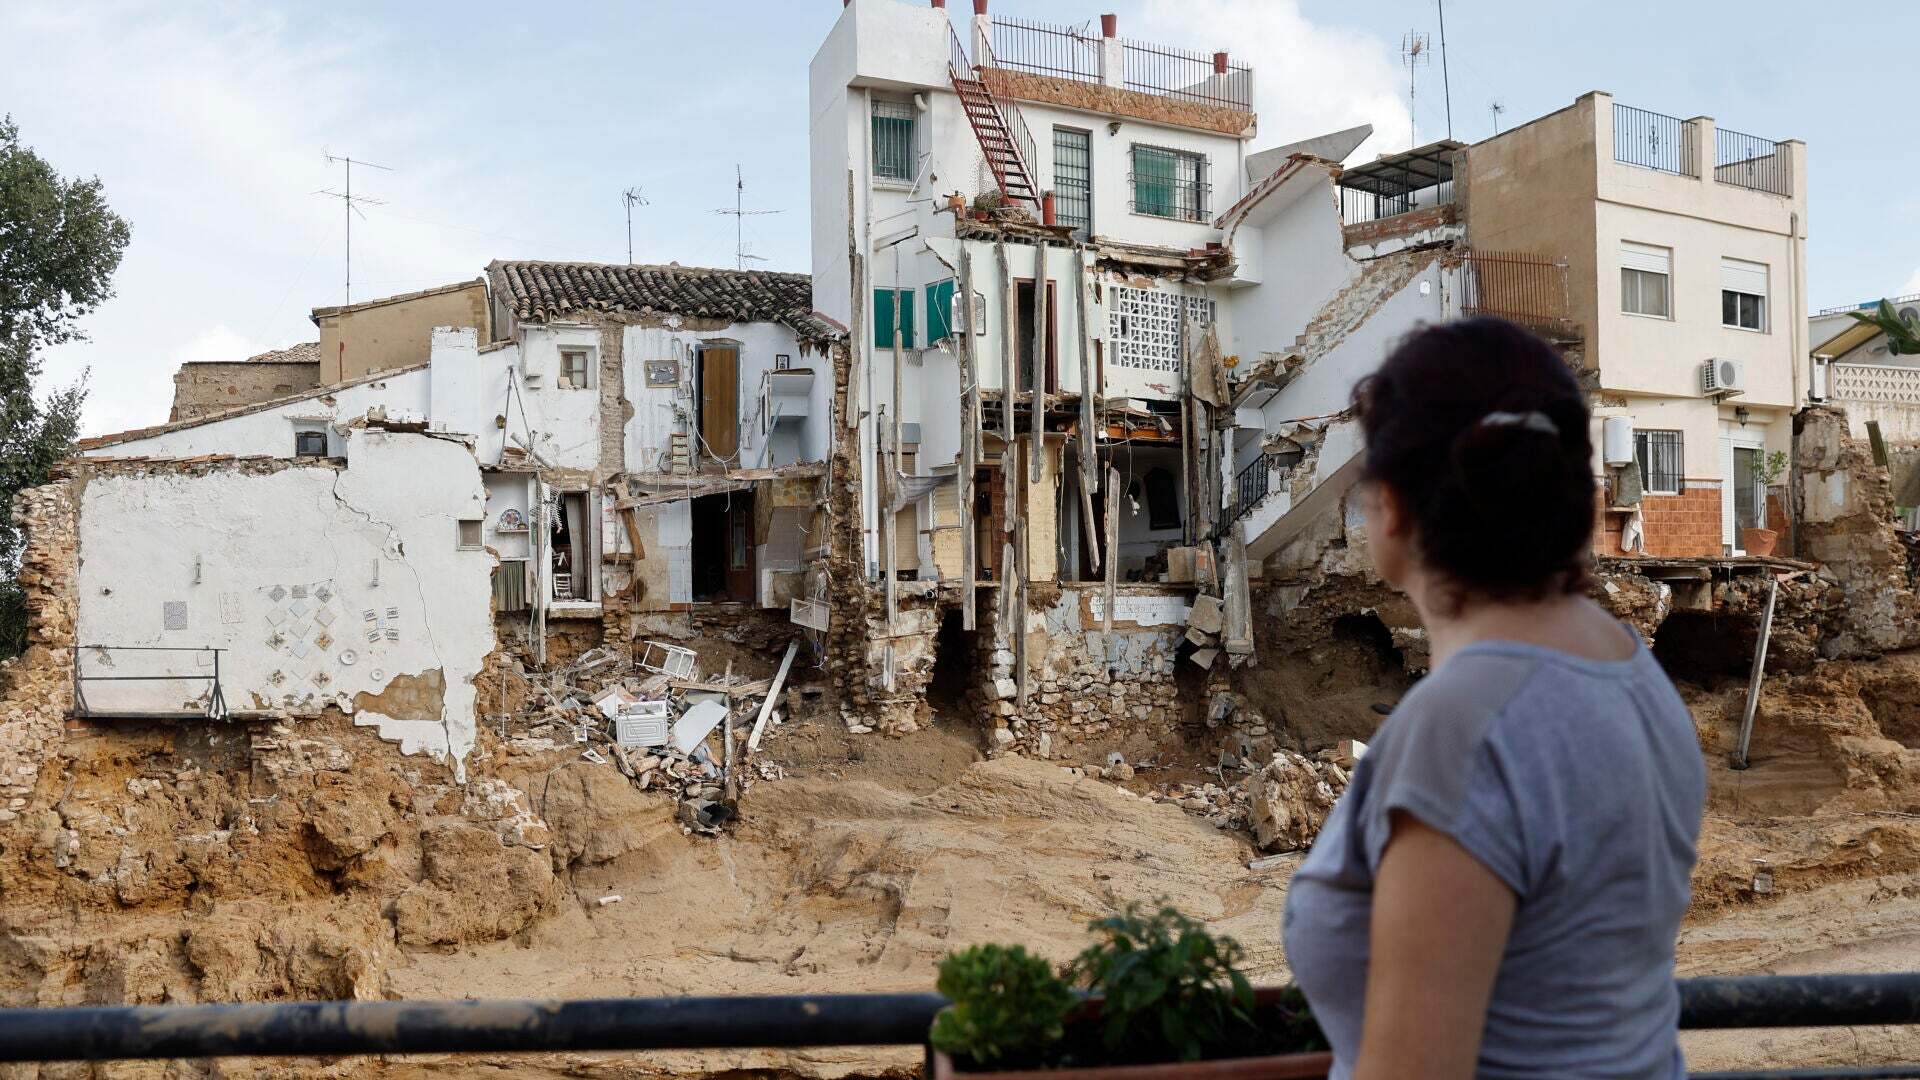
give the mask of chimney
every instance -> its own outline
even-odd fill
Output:
[[[933,9],[944,9],[946,5],[946,0],[931,0]]]
[[[1055,201],[1054,191],[1049,190],[1042,193],[1042,224],[1052,226],[1056,224]]]
[[[1213,58],[1214,72],[1219,75],[1223,75],[1227,73],[1228,67],[1228,53],[1224,51],[1213,53]]]
[[[983,16],[988,14],[988,0],[974,0],[974,14],[977,16]]]
[[[1101,30],[1103,38],[1111,38],[1117,36],[1117,14],[1110,13],[1101,15]]]

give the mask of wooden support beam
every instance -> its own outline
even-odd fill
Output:
[[[961,325],[957,330],[958,348],[957,353],[962,391],[961,439],[957,501],[962,553],[962,628],[970,632],[976,629],[976,607],[978,572],[977,531],[974,524],[975,488],[979,447],[979,366],[975,354],[972,262],[966,241],[960,241],[959,286],[961,290]]]
[[[885,410],[882,408],[876,428],[879,482],[876,489],[883,548],[881,564],[883,568],[884,580],[883,584],[887,632],[890,638],[896,631],[897,607],[897,549],[895,533],[896,518],[893,506],[893,494],[895,483],[889,444],[892,429],[886,421]],[[888,680],[891,684],[891,668],[889,664]]]
[[[1779,588],[1777,576],[1770,584],[1769,592],[1760,623],[1737,747],[1731,762],[1733,768],[1743,770],[1749,766],[1750,742],[1760,696],[1770,635]]]
[[[1003,440],[1003,469],[1011,454],[1015,433],[1014,408],[1017,392],[1016,336],[1018,331],[1016,286],[1011,275],[1009,259],[1004,241],[998,241],[995,248],[998,268],[1001,299],[1000,341],[1001,347],[1001,432]]]
[[[1096,420],[1098,388],[1094,385],[1096,380],[1089,320],[1091,297],[1083,248],[1073,248],[1080,386],[1079,391],[1080,424],[1078,453],[1083,527],[1087,535],[1087,548],[1091,555],[1091,571],[1101,570],[1103,555],[1103,537],[1093,536],[1092,490],[1097,486],[1097,457],[1098,437]]]
[[[1047,301],[1048,267],[1048,245],[1042,240],[1036,242],[1034,250],[1035,265],[1034,298],[1035,326],[1032,353],[1032,378],[1027,388],[1030,393],[1030,441],[1037,448],[1041,446],[1046,408],[1047,345],[1050,338]],[[1037,485],[1041,478],[1042,461],[1036,452],[1029,460],[1028,481]]]
[[[798,648],[798,640],[789,643],[779,667],[769,687],[747,742],[746,748],[749,753],[757,751],[776,700],[785,682]]]
[[[1110,664],[1114,653],[1111,642],[1117,593],[1117,525],[1119,506],[1119,475],[1117,469],[1109,463],[1105,481],[1105,501],[1104,544],[1108,553],[1105,563],[1102,622],[1103,640],[1106,655],[1102,659]]]

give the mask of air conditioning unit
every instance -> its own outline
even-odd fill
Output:
[[[1735,359],[1716,358],[1703,362],[1701,369],[1701,383],[1703,395],[1719,397],[1731,396],[1744,392],[1744,365]]]

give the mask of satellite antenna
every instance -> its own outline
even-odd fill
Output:
[[[736,201],[734,207],[715,209],[713,213],[735,217],[736,224],[736,269],[744,270],[747,260],[766,261],[765,257],[748,254],[743,239],[743,221],[745,216],[751,216],[775,214],[782,210],[747,209],[743,208],[744,184],[741,168],[737,163],[736,168]]]
[[[1493,132],[1496,136],[1500,131],[1500,115],[1508,108],[1498,100],[1492,100],[1488,107],[1492,116],[1493,126]]]
[[[1429,34],[1409,30],[1403,37],[1401,52],[1402,60],[1409,73],[1409,104],[1411,144],[1418,145],[1417,124],[1415,109],[1415,73],[1418,67],[1429,65],[1431,59]]]
[[[627,245],[628,265],[632,265],[634,261],[633,256],[632,233],[631,229],[632,211],[635,206],[644,206],[649,205],[649,201],[644,195],[640,187],[636,186],[629,188],[622,192],[622,200],[626,213]]]
[[[374,205],[384,205],[384,201],[364,196],[353,196],[351,186],[351,170],[356,165],[388,171],[394,171],[389,167],[369,162],[330,154],[323,147],[323,156],[328,164],[339,163],[344,165],[345,171],[344,191],[324,189],[314,193],[342,200],[346,226],[345,237],[345,286],[343,303],[351,303],[351,221],[356,214],[365,219],[364,213],[359,210],[359,204]]]

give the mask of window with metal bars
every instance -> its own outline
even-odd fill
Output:
[[[1208,188],[1205,157],[1199,154],[1150,146],[1134,145],[1131,150],[1132,172],[1132,208],[1135,213],[1191,221],[1206,221]]]
[[[875,101],[872,106],[872,149],[873,175],[877,178],[909,182],[915,178],[915,137],[916,111],[910,103],[887,101]]]
[[[1087,131],[1056,127],[1054,131],[1054,161],[1053,170],[1056,222],[1072,228],[1083,238],[1091,231],[1091,134]]]
[[[1643,430],[1635,432],[1635,457],[1641,475],[1643,494],[1677,494],[1682,491],[1684,466],[1682,433],[1676,430]]]

